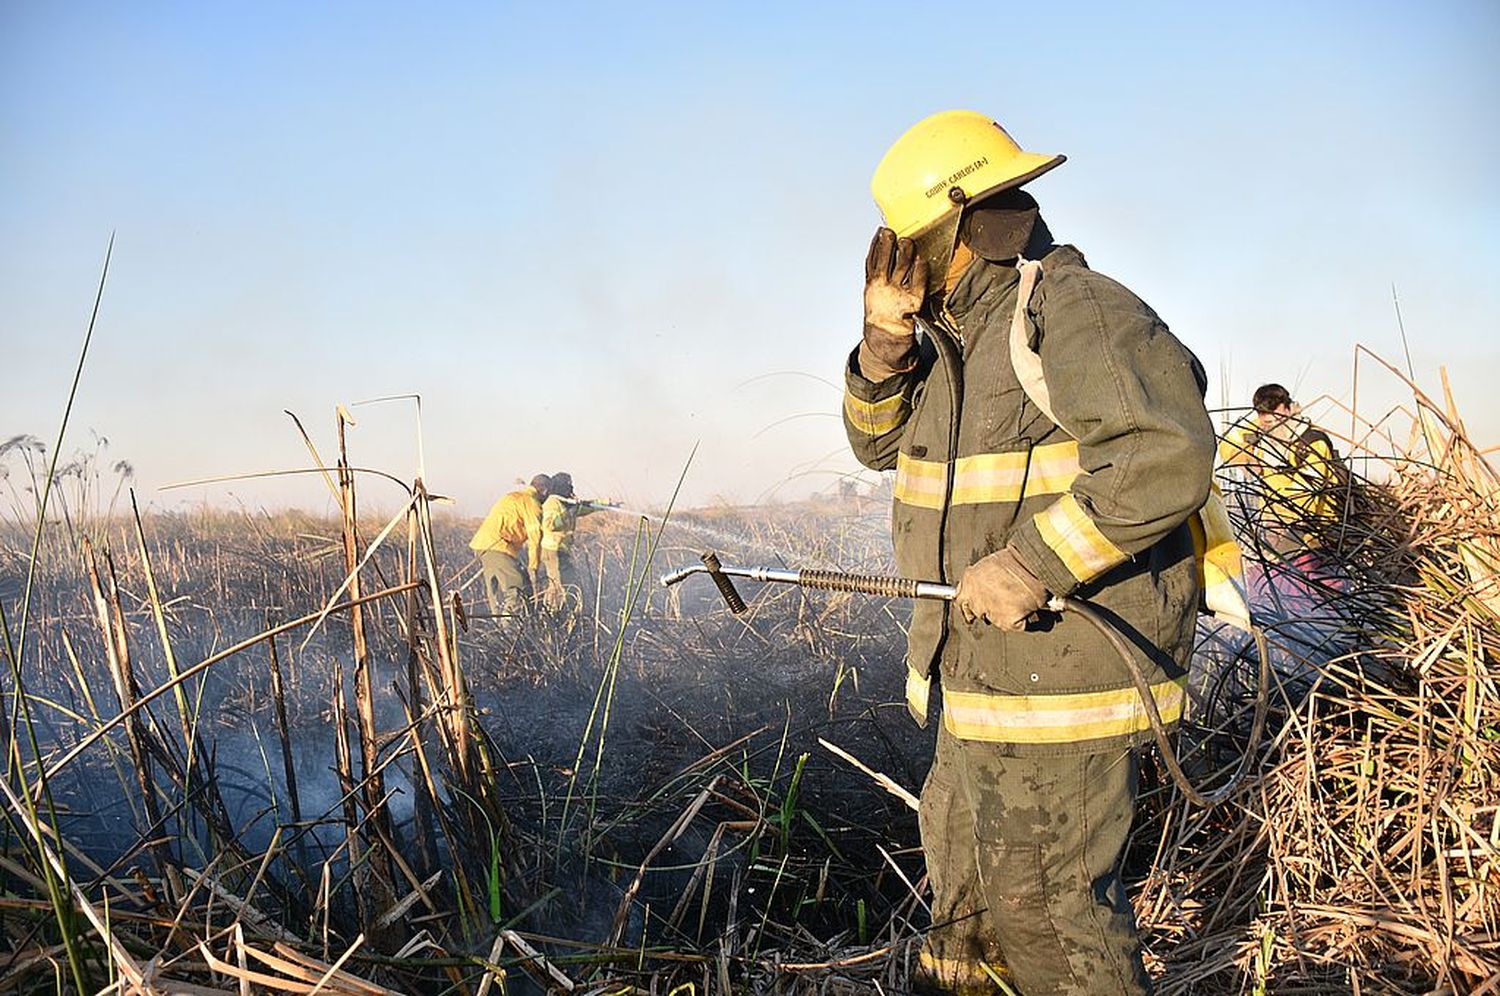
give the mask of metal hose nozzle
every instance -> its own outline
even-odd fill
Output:
[[[702,554],[701,559],[714,583],[729,609],[734,614],[741,614],[748,608],[729,578],[723,571],[715,552],[709,551]]]
[[[860,593],[893,598],[913,599],[919,597],[917,580],[903,577],[850,574],[841,572],[815,569],[803,569],[798,572],[798,582],[801,586],[836,591]]]

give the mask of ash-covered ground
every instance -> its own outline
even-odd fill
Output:
[[[577,546],[581,583],[568,612],[488,619],[466,543],[472,522],[439,523],[434,535],[443,584],[459,596],[454,646],[504,813],[438,838],[416,808],[421,769],[403,740],[412,683],[400,600],[372,604],[366,628],[392,843],[415,876],[448,875],[456,864],[493,885],[486,911],[492,922],[585,945],[680,950],[777,951],[812,962],[853,946],[911,940],[927,923],[915,813],[872,774],[919,793],[935,734],[912,723],[903,703],[905,603],[740,581],[750,611],[732,616],[705,576],[665,591],[657,578],[713,549],[725,563],[891,573],[887,502],[851,497],[789,506],[695,510],[661,520],[614,513],[585,518]],[[352,694],[349,618],[337,614],[276,641],[287,723],[277,719],[267,641],[226,659],[141,713],[153,737],[187,771],[183,714],[192,717],[197,778],[212,780],[214,806],[193,807],[204,786],[180,782],[161,791],[156,820],[143,804],[124,723],[68,767],[55,785],[64,833],[108,875],[150,871],[152,850],[166,846],[177,863],[202,870],[219,860],[227,837],[244,866],[277,844],[265,905],[293,932],[307,932],[313,890],[326,889],[324,922],[349,935],[358,927],[357,875],[346,847],[349,787],[336,773],[335,689]],[[278,623],[324,607],[344,577],[335,522],[251,516],[239,521],[163,517],[146,523],[167,631],[180,670]],[[90,583],[60,549],[33,598],[26,663],[43,753],[54,758],[119,712],[120,696]],[[171,676],[127,529],[104,527],[91,541],[114,577],[138,696]],[[1239,708],[1252,691],[1242,638],[1206,626],[1194,697],[1200,714]],[[1337,640],[1339,618],[1320,619],[1318,594],[1261,575],[1256,586],[1258,608],[1313,643]],[[366,592],[403,579],[399,551],[379,551],[362,572]],[[456,815],[472,802],[444,784],[437,805]],[[9,568],[2,576],[10,613],[21,577]],[[1152,855],[1146,840],[1131,867],[1145,875]]]

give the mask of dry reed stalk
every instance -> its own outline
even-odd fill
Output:
[[[394,841],[377,822],[368,821],[390,858],[395,868],[405,880],[410,891],[409,895],[401,900],[392,895],[390,904],[377,917],[373,925],[374,936],[383,936],[382,932],[393,925],[419,899],[434,915],[444,915],[444,911],[440,911],[428,893],[430,885],[423,882],[401,854]],[[429,881],[434,883],[442,874],[440,869]]]
[[[245,968],[220,958],[205,944],[200,943],[198,948],[203,961],[211,971],[235,980],[244,982],[264,992],[305,994],[324,993],[334,996],[397,996],[396,992],[370,983],[337,968],[341,962],[320,966],[325,979],[319,976],[302,955],[297,962],[285,957],[277,958],[247,945],[242,948],[244,954],[278,973]]]
[[[406,665],[406,698],[403,704],[409,722],[413,727],[412,735],[416,751],[421,759],[423,777],[411,779],[415,798],[413,808],[414,817],[413,844],[416,850],[416,865],[424,871],[435,866],[436,860],[433,844],[436,838],[434,816],[435,800],[429,768],[426,762],[421,729],[416,726],[415,717],[422,714],[422,684],[418,677],[422,666],[420,650],[418,613],[420,605],[415,586],[407,592],[405,612],[405,633],[407,640]],[[418,515],[414,504],[409,504],[406,511],[407,539],[405,562],[407,583],[418,584]]]
[[[339,405],[336,412],[338,452],[337,472],[340,502],[342,546],[347,587],[353,605],[350,610],[350,623],[354,657],[354,697],[359,737],[360,781],[363,786],[366,817],[389,837],[389,816],[378,804],[385,795],[384,781],[376,766],[379,738],[374,709],[370,657],[364,617],[364,606],[357,602],[361,593],[360,567],[361,563],[357,533],[356,491],[347,453],[346,427],[354,423],[345,406]],[[367,851],[367,887],[373,890],[369,908],[384,908],[392,901],[391,875],[385,853],[376,841],[363,841],[362,848]]]
[[[300,826],[303,822],[299,790],[297,785],[296,770],[285,700],[283,675],[275,637],[267,638],[269,670],[275,721],[281,753],[284,780],[286,785],[292,822]],[[304,858],[305,848],[299,836],[295,847],[300,864]],[[268,612],[266,620],[267,628],[272,628]]]
[[[696,817],[719,784],[720,779],[717,775],[694,798],[667,830],[641,862],[633,879],[627,887],[617,908],[607,942],[609,946],[617,945],[625,926],[631,906],[640,888],[650,864],[659,854],[678,839]]]
[[[919,802],[918,798],[887,775],[873,770],[843,749],[820,737],[818,743],[874,780],[882,789],[901,800],[913,812],[919,811]]]
[[[163,824],[147,741],[148,733],[139,715],[132,708],[142,696],[133,671],[113,566],[108,554],[104,555],[108,569],[108,591],[106,595],[94,549],[88,538],[84,536],[82,545],[110,674],[122,714],[129,713],[131,718],[124,729],[149,828],[160,828]],[[149,846],[169,904],[183,892],[175,876],[175,862],[165,838],[153,837]]]
[[[724,834],[731,830],[752,833],[760,827],[760,820],[742,820],[738,821],[722,821],[717,824],[699,861],[695,863],[693,872],[667,922],[672,929],[678,929],[692,897],[696,892],[700,883],[705,887],[700,906],[700,914],[697,926],[696,937],[700,942],[712,889],[712,883]]]
[[[335,768],[340,788],[345,834],[344,848],[347,852],[350,870],[353,881],[353,899],[360,924],[369,924],[374,914],[365,886],[369,877],[365,845],[359,828],[360,821],[355,800],[360,791],[359,784],[354,781],[351,746],[349,736],[342,668],[335,666],[332,671],[331,705],[330,710],[335,739]]]
[[[393,907],[381,914],[377,921],[378,927],[388,927],[406,916],[419,901],[434,913],[439,913],[438,908],[431,896],[432,891],[443,875],[443,870],[436,871],[425,881],[413,882],[407,895],[401,898]]]
[[[494,982],[498,979],[504,992],[507,975],[505,969],[499,967],[498,963],[503,953],[506,940],[503,935],[497,935],[487,956],[485,970],[475,996],[487,996]]]
[[[222,902],[235,913],[235,925],[243,921],[265,936],[280,940],[297,940],[295,936],[278,925],[270,915],[255,907],[249,899],[242,898],[206,872],[201,873],[185,867],[182,872],[188,879]],[[182,909],[188,908],[184,901]]]
[[[441,588],[437,575],[437,558],[433,538],[429,496],[419,480],[416,487],[416,507],[418,511],[418,534],[425,564],[427,587],[435,630],[434,638],[443,684],[441,721],[448,731],[455,765],[459,775],[466,783],[471,783],[475,774],[470,719],[471,705],[458,663],[455,645],[450,639]]]
[[[28,806],[17,797],[7,779],[0,779],[0,793],[4,794],[9,807],[15,818],[26,831],[42,859],[47,864],[58,881],[67,883],[74,908],[81,912],[104,943],[111,963],[129,985],[142,988],[144,977],[141,967],[118,939],[85,894],[69,876],[61,859],[48,843],[39,825],[31,816]]]
[[[558,990],[571,993],[577,989],[577,984],[553,964],[539,951],[531,945],[518,933],[511,929],[502,929],[499,934],[522,955],[521,966],[536,976],[538,981],[549,990]]]

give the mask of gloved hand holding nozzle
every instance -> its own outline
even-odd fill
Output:
[[[864,300],[864,332],[859,354],[860,371],[868,380],[877,381],[914,368],[917,356],[915,317],[926,296],[928,267],[910,239],[898,239],[892,229],[881,227],[874,235],[867,255]]]
[[[1009,546],[982,558],[967,568],[960,577],[955,600],[966,621],[972,624],[977,618],[1000,629],[1015,631],[1023,630],[1032,615],[1048,605],[1049,593],[1043,584]]]

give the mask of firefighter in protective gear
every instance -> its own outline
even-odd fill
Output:
[[[847,362],[844,421],[853,452],[868,468],[895,471],[892,526],[899,573],[958,583],[955,602],[915,601],[908,636],[908,705],[924,723],[932,678],[942,683],[937,751],[922,792],[919,823],[933,891],[932,924],[921,951],[919,984],[952,992],[996,992],[995,973],[1023,994],[1140,994],[1151,988],[1119,869],[1136,802],[1135,747],[1151,737],[1146,711],[1118,653],[1082,619],[1043,610],[1048,594],[1083,596],[1105,611],[1135,649],[1162,718],[1174,724],[1181,716],[1199,587],[1189,520],[1209,495],[1215,434],[1202,400],[1207,379],[1200,364],[1151,309],[1119,283],[1090,270],[1077,248],[1055,245],[1034,201],[1020,186],[1063,160],[1024,152],[996,122],[974,112],[947,112],[921,122],[896,141],[875,173],[872,189],[885,220],[867,255],[864,335]]]
[[[1307,421],[1285,387],[1272,382],[1257,389],[1253,397],[1253,416],[1236,424],[1227,432],[1218,450],[1225,466],[1242,466],[1261,480],[1260,536],[1265,547],[1280,558],[1291,560],[1306,552],[1316,553],[1322,546],[1329,526],[1339,520],[1342,490],[1347,482],[1344,466],[1328,434]]]
[[[526,487],[509,493],[496,502],[468,544],[481,561],[483,585],[490,611],[498,616],[513,617],[524,611],[528,594],[538,576],[542,536],[541,520],[543,503],[551,487],[551,480],[546,474],[537,474]],[[524,545],[527,553],[527,565],[523,568],[519,556]]]
[[[559,611],[566,605],[568,588],[581,592],[574,569],[573,556],[574,537],[578,518],[598,510],[596,505],[576,500],[571,475],[565,471],[551,475],[552,488],[541,510],[541,557],[548,579],[543,594],[544,605],[551,611]]]

